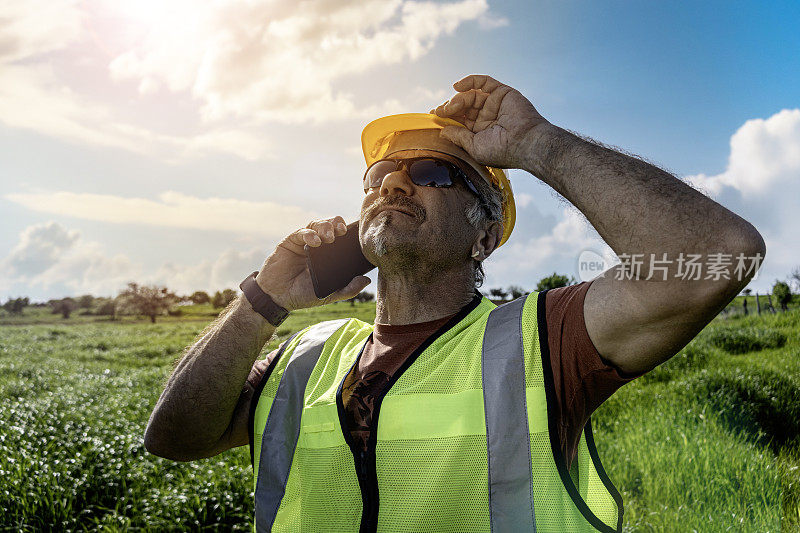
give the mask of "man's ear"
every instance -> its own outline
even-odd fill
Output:
[[[472,248],[472,257],[480,262],[485,259],[499,246],[503,233],[503,223],[498,221],[492,221],[487,228],[478,232],[478,238]]]

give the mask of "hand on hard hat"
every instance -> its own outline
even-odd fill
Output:
[[[523,168],[528,155],[525,148],[529,136],[550,124],[520,92],[486,75],[469,75],[452,85],[458,92],[450,99],[430,112],[442,118],[453,119],[466,127],[445,126],[439,134],[462,148],[478,162],[491,167],[508,168]]]

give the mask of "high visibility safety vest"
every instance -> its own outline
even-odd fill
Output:
[[[606,475],[594,446],[590,421],[585,426],[572,467],[568,470],[557,439],[557,420],[552,416],[555,399],[544,315],[544,293],[533,293],[498,307],[477,292],[473,301],[412,353],[393,379],[387,394],[374,407],[369,455],[351,446],[341,394],[344,379],[356,363],[374,327],[357,319],[332,320],[308,327],[290,339],[267,370],[252,418],[256,531],[261,532],[515,532],[533,531],[546,532],[621,531],[623,509],[621,497]]]

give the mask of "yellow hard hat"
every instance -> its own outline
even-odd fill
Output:
[[[385,157],[391,146],[393,140],[399,133],[417,130],[440,130],[447,126],[466,127],[454,120],[427,113],[407,113],[383,117],[370,122],[364,129],[361,136],[362,148],[367,166]],[[477,163],[469,154],[456,145],[442,138],[440,147],[437,143],[436,149],[448,153],[465,161],[475,168],[490,184],[500,190],[503,196],[502,207],[504,226],[503,236],[498,247],[506,242],[514,228],[516,211],[512,188],[505,169],[490,167]]]

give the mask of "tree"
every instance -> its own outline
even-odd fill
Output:
[[[216,291],[210,299],[210,302],[215,309],[221,308],[224,307],[222,294],[220,291]]]
[[[790,281],[795,285],[797,290],[800,291],[800,266],[799,266],[794,269],[790,275]]]
[[[94,296],[87,294],[78,297],[76,301],[78,308],[87,310],[91,308],[94,302]]]
[[[30,302],[28,297],[22,297],[18,298],[10,299],[2,305],[2,308],[10,314],[15,315],[22,315],[24,308],[28,306]]]
[[[776,281],[772,290],[772,295],[775,296],[777,301],[780,305],[782,311],[786,311],[788,309],[788,305],[792,298],[792,294],[788,283],[781,281]]]
[[[489,290],[490,294],[497,300],[505,300],[508,293],[504,290],[501,288],[494,288]]]
[[[208,293],[204,291],[196,291],[190,295],[189,299],[192,303],[196,305],[210,303],[210,297]]]
[[[112,298],[98,298],[99,304],[96,313],[102,316],[110,316],[111,321],[116,319],[117,303],[116,299]]]
[[[59,300],[51,300],[52,313],[56,314],[60,313],[64,319],[68,319],[73,311],[77,308],[77,303],[71,297],[67,297]]]
[[[178,298],[165,287],[158,286],[154,285],[150,286],[141,286],[136,283],[130,282],[125,290],[120,293],[119,297],[126,306],[132,309],[139,314],[149,317],[152,323],[156,323],[156,317],[165,312],[173,305],[177,302]]]
[[[363,291],[359,293],[352,299],[356,301],[364,303],[374,300],[374,294],[366,291]]]
[[[553,274],[541,279],[538,283],[536,289],[539,292],[560,287],[564,287],[575,283],[574,279],[562,274],[558,274],[554,272]]]
[[[364,303],[372,301],[375,297],[374,294],[366,291],[362,291],[353,297],[349,299],[343,300],[344,301],[350,302],[351,306],[354,306],[356,302],[364,302]]]
[[[523,288],[517,285],[512,285],[508,287],[508,291],[510,294],[512,299],[516,299],[523,296],[528,293],[523,289]]]
[[[224,306],[227,306],[237,298],[237,291],[227,288],[222,291]]]
[[[211,299],[212,306],[215,308],[220,308],[225,307],[231,303],[235,299],[237,295],[236,291],[229,289],[225,289],[221,292],[217,290]]]

